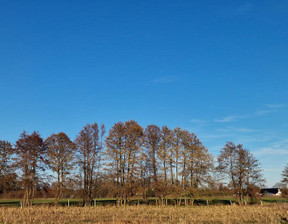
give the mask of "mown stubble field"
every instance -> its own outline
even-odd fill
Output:
[[[206,206],[184,207],[176,207],[170,206],[166,207],[144,206],[116,207],[44,207],[40,206],[29,208],[14,208],[4,207],[0,208],[0,223],[52,223],[88,223],[112,223],[116,224],[137,223],[149,224],[156,223],[179,223],[183,224],[194,223],[264,223],[288,223],[288,205],[282,204],[281,205],[247,206]]]

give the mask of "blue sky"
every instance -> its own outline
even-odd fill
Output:
[[[103,123],[109,128],[116,122],[134,119],[144,126],[148,124],[167,125],[172,128],[179,126],[194,132],[215,157],[227,141],[241,143],[255,155],[261,162],[268,186],[272,186],[281,179],[281,171],[288,162],[288,120],[287,116],[288,106],[288,52],[288,4],[287,0],[267,1],[192,1],[176,0],[118,1],[114,0],[96,1],[89,0],[77,1],[40,1],[0,0],[0,138],[15,142],[23,130],[31,131],[38,130],[44,138],[59,131],[64,131],[73,139],[85,124],[95,122]]]

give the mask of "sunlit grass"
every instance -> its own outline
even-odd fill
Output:
[[[194,202],[195,205],[207,205],[207,201],[209,205],[229,205],[232,203],[237,203],[237,199],[232,197],[203,197],[199,198],[196,198]],[[257,201],[259,205],[262,200],[262,204],[279,203],[283,203],[288,202],[288,199],[279,197],[263,197]],[[117,204],[116,199],[114,198],[95,198],[96,203],[94,204],[97,206],[106,206],[108,205],[113,206]],[[151,198],[144,200],[141,198],[131,198],[129,203],[130,205],[145,204],[154,205],[157,203],[155,202],[156,198]],[[0,207],[6,206],[13,207],[20,207],[21,199],[0,199]],[[82,206],[82,199],[59,199],[59,205],[64,206],[68,206],[68,204],[71,206]],[[36,199],[32,200],[32,204],[36,206],[43,205],[53,205],[55,201],[52,197],[47,199]],[[172,205],[176,203],[175,199],[171,197],[168,198],[168,205]],[[184,205],[184,198],[182,198],[182,205]]]
[[[97,207],[57,207],[37,206],[29,208],[0,208],[0,223],[121,223],[150,223],[166,223],[170,224],[175,223],[180,223],[184,224],[189,223],[270,223],[285,223],[285,220],[288,219],[286,204],[275,204],[268,206],[235,206],[193,206],[181,207],[169,206],[165,207],[149,206],[137,206],[119,207],[111,206],[105,207],[101,206]]]

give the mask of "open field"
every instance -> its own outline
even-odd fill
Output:
[[[146,224],[159,223],[179,223],[183,224],[194,223],[264,223],[287,223],[288,215],[288,205],[284,204],[273,204],[261,206],[256,205],[252,206],[193,206],[181,207],[169,206],[165,207],[147,206],[139,206],[117,207],[112,206],[104,207],[101,206],[96,208],[94,207],[53,207],[41,206],[19,209],[21,208],[1,207],[0,210],[0,223],[44,223],[75,223],[115,223],[123,224],[130,223]]]
[[[200,198],[196,198],[194,201],[194,205],[202,206],[207,205],[231,205],[231,203],[237,203],[236,199],[232,197],[204,197]],[[150,198],[144,201],[142,198],[136,199],[138,198],[133,198],[129,200],[129,205],[156,205],[155,198]],[[117,204],[116,198],[98,198],[94,200],[96,206],[113,206]],[[20,207],[20,203],[21,199],[0,199],[0,207]],[[279,197],[261,197],[262,204],[279,203],[288,203],[288,199]],[[33,199],[33,205],[39,206],[37,205],[54,205],[54,199]],[[82,199],[69,199],[69,206],[82,206]],[[68,199],[59,199],[59,205],[64,206],[68,206]],[[176,205],[176,200],[172,198],[168,199],[168,205]],[[184,199],[182,198],[181,205],[185,205]],[[260,201],[257,202],[260,204]]]

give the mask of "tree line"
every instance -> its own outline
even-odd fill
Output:
[[[180,128],[171,129],[166,126],[160,127],[151,124],[144,128],[134,120],[114,124],[110,130],[106,133],[105,127],[96,123],[85,125],[73,141],[63,132],[51,135],[44,140],[36,130],[30,134],[24,131],[14,145],[5,140],[0,140],[0,194],[7,195],[19,192],[23,200],[23,206],[31,206],[31,201],[39,191],[46,193],[52,189],[56,205],[61,197],[72,197],[81,196],[83,200],[83,205],[88,206],[92,204],[95,197],[113,197],[117,199],[118,205],[125,205],[131,197],[156,197],[156,204],[165,203],[166,198],[174,196],[180,204],[182,197],[190,198],[189,202],[192,204],[199,191],[212,188],[225,189],[237,195],[240,205],[251,193],[251,189],[264,181],[258,160],[247,150],[240,146],[228,141],[221,150],[216,162],[212,155],[195,134]],[[227,186],[223,186],[226,181]]]

